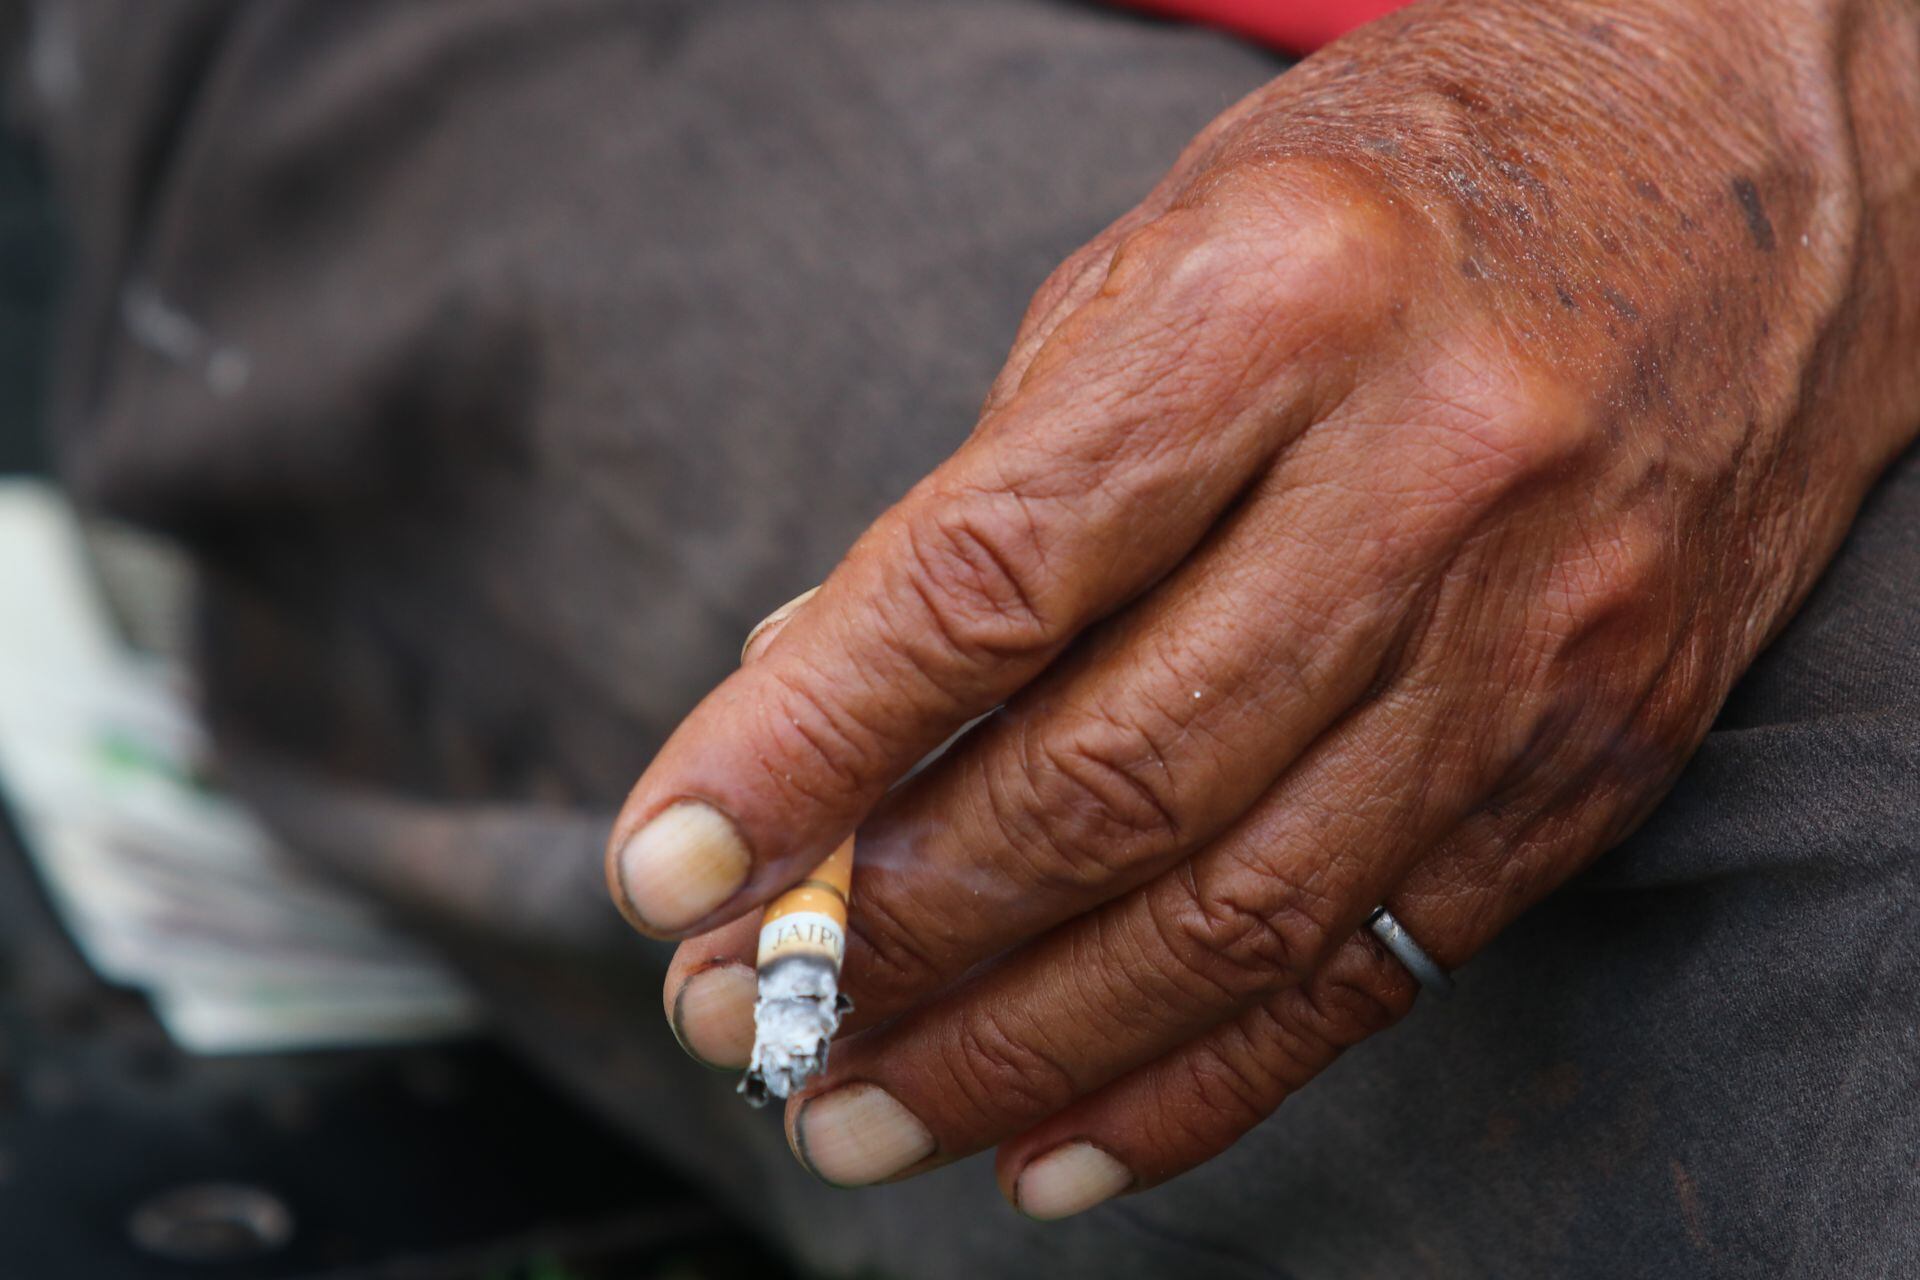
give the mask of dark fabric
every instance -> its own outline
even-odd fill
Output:
[[[661,950],[626,935],[605,903],[597,865],[606,816],[674,720],[727,668],[752,621],[817,578],[864,523],[962,437],[1030,292],[1052,263],[1139,197],[1196,128],[1275,69],[1262,56],[1206,34],[1038,0],[489,0],[180,7],[170,28],[148,0],[67,2],[79,89],[34,103],[59,158],[88,270],[71,319],[59,420],[64,466],[81,493],[183,538],[208,570],[206,681],[237,775],[289,839],[414,916],[487,988],[505,1030],[618,1123],[683,1164],[826,1274],[1386,1277],[1897,1276],[1920,1273],[1920,1087],[1916,1087],[1920,814],[1920,457],[1899,463],[1805,612],[1743,684],[1678,790],[1645,829],[1463,971],[1459,995],[1357,1051],[1223,1159],[1162,1189],[1046,1228],[1001,1208],[984,1160],[880,1191],[831,1192],[794,1167],[775,1125],[681,1057],[658,1019]]]

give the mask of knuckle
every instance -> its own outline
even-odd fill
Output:
[[[1167,757],[1146,730],[1101,719],[1063,739],[1037,743],[1029,754],[1040,757],[1027,772],[1032,812],[1044,828],[1046,843],[1067,867],[1083,867],[1105,878],[1140,855],[1177,846],[1183,838],[1183,826]]]
[[[835,803],[862,793],[886,757],[885,744],[879,734],[814,689],[807,681],[776,671],[771,676],[771,692],[761,704],[770,732],[765,740],[779,744],[774,757],[763,761],[768,775],[801,798],[813,803]]]
[[[848,924],[850,947],[859,954],[858,962],[846,966],[850,985],[857,984],[857,1004],[863,1018],[884,1017],[945,982],[951,974],[924,940],[928,930],[910,926],[902,916],[901,905],[881,886],[866,883],[852,901]]]
[[[1098,270],[1102,260],[1114,251],[1109,235],[1103,235],[1074,252],[1049,274],[1031,301],[1022,323],[1023,332],[1038,325],[1077,292],[1084,289],[1089,276]]]
[[[1418,986],[1412,977],[1392,957],[1382,954],[1343,956],[1324,968],[1305,985],[1299,1007],[1300,1028],[1338,1052],[1391,1027],[1411,1009]]]
[[[1671,544],[1655,529],[1623,527],[1591,535],[1545,570],[1523,624],[1505,636],[1493,665],[1508,693],[1499,731],[1486,739],[1504,773],[1502,786],[1537,777],[1552,786],[1563,782],[1569,769],[1625,752],[1643,775],[1650,764],[1636,748],[1661,739],[1663,728],[1679,728],[1688,742],[1686,717],[1667,715],[1693,705],[1688,697],[1665,696],[1697,687],[1698,655],[1673,620],[1684,615],[1672,599]]]
[[[1548,692],[1528,691],[1510,699],[1504,723],[1487,737],[1486,785],[1503,808],[1534,807],[1546,802],[1564,785],[1573,761],[1573,741],[1583,735],[1588,703],[1576,690],[1556,690]]]
[[[997,864],[1026,891],[1046,899],[1079,900],[1107,885],[1113,879],[1115,863],[1106,847],[1082,836],[1080,827],[1061,822],[1058,810],[1047,797],[1058,792],[1058,786],[1025,764],[1010,763],[1006,770],[989,769],[985,777],[986,806],[1002,852]]]
[[[1311,300],[1333,314],[1375,309],[1386,300],[1408,236],[1405,214],[1376,179],[1344,165],[1297,157],[1290,160],[1282,174],[1258,153],[1222,166],[1208,181],[1207,190],[1218,241],[1239,247],[1241,256],[1227,265],[1258,269],[1270,281],[1282,281],[1291,300]]]
[[[906,534],[910,590],[946,657],[957,657],[970,665],[986,666],[1047,652],[1057,643],[1059,632],[1048,608],[1046,553],[1039,525],[1015,494],[1003,494],[936,501],[928,515],[908,523]]]
[[[1234,893],[1205,890],[1189,873],[1169,879],[1170,891],[1156,898],[1155,922],[1163,942],[1180,970],[1210,993],[1235,1002],[1305,978],[1324,947],[1329,933],[1322,919],[1326,905],[1309,893],[1271,878],[1256,900],[1246,900]]]
[[[1078,1092],[1076,1080],[1062,1061],[1045,1049],[1025,1042],[1006,1028],[989,1010],[972,1006],[955,1023],[955,1064],[970,1103],[981,1115],[1039,1116],[1055,1110]]]
[[[1107,298],[1153,297],[1161,312],[1198,317],[1230,316],[1243,334],[1248,323],[1270,331],[1322,334],[1386,316],[1396,276],[1397,247],[1406,241],[1401,215],[1376,186],[1314,166],[1302,166],[1282,181],[1263,163],[1232,163],[1216,166],[1180,205],[1127,234],[1115,250],[1101,294]],[[1311,317],[1312,325],[1300,329],[1302,317]]]
[[[1209,249],[1202,220],[1186,210],[1175,210],[1155,217],[1130,230],[1120,238],[1111,251],[1101,291],[1102,297],[1117,298],[1138,292],[1182,263],[1191,262]]]
[[[1182,1063],[1188,1092],[1213,1124],[1236,1131],[1261,1121],[1272,1111],[1278,1091],[1273,1074],[1260,1065],[1256,1055],[1245,1052],[1242,1047],[1207,1044],[1186,1055]]]
[[[1654,625],[1671,604],[1673,545],[1665,529],[1648,517],[1631,515],[1610,529],[1594,529],[1549,568],[1538,595],[1536,635],[1549,641],[1546,656],[1556,657],[1588,638],[1611,631],[1617,632],[1620,650],[1629,651],[1654,639],[1663,657],[1670,628]]]
[[[1512,355],[1498,336],[1467,339],[1427,364],[1415,407],[1417,439],[1426,448],[1424,476],[1440,495],[1475,509],[1488,508],[1519,488],[1559,473],[1596,439],[1595,419],[1584,397],[1563,378]]]
[[[1099,291],[1108,262],[1121,233],[1111,229],[1070,256],[1052,272],[1031,301],[1025,313],[1008,360],[995,381],[985,405],[989,412],[1004,405],[1026,384],[1037,368],[1049,363],[1042,353],[1056,346],[1061,333],[1072,331],[1074,314]]]

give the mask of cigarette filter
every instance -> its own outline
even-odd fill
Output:
[[[764,912],[758,947],[758,995],[755,1007],[755,1039],[748,1070],[738,1089],[755,1106],[763,1106],[770,1097],[784,1099],[825,1068],[829,1044],[851,1002],[838,989],[844,954],[854,843],[851,837],[805,879],[772,902]]]

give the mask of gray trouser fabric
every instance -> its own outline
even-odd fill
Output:
[[[210,705],[242,783],[289,839],[403,910],[468,968],[525,1050],[828,1274],[1387,1277],[1886,1276],[1920,1274],[1920,456],[1897,464],[1805,613],[1742,684],[1676,793],[1642,831],[1464,970],[1459,995],[1356,1051],[1223,1159],[1167,1187],[1047,1228],[1004,1210],[979,1159],[902,1186],[849,1194],[813,1184],[788,1157],[776,1125],[679,1055],[657,1014],[663,950],[627,935],[605,902],[597,864],[607,816],[674,720],[729,667],[750,623],[819,576],[865,522],[962,438],[1029,294],[1052,264],[1140,196],[1192,132],[1277,65],[1219,37],[1036,0],[468,0],[463,3],[72,0],[45,4],[20,99],[57,155],[83,269],[70,313],[56,420],[65,470],[83,497],[171,531],[207,568],[204,653]]]

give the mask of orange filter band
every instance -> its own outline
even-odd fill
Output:
[[[763,969],[777,959],[800,955],[813,955],[829,960],[837,972],[843,960],[854,845],[850,837],[807,877],[772,902],[765,910],[759,939],[757,965]]]

